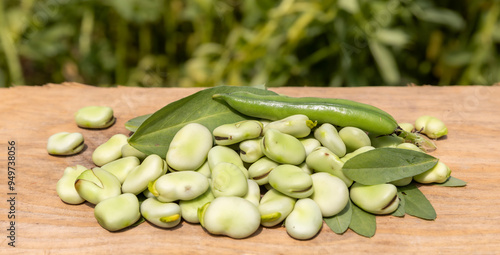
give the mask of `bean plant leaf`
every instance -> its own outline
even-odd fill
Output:
[[[393,216],[400,217],[404,217],[405,213],[406,215],[405,208],[405,201],[404,196],[399,190],[397,193],[398,197],[400,200],[398,207],[391,215]]]
[[[144,121],[152,115],[153,114],[148,114],[140,116],[131,119],[125,123],[125,128],[128,130],[132,132],[135,132]]]
[[[212,95],[220,93],[229,93],[239,91],[248,91],[256,94],[267,95],[272,95],[277,94],[272,91],[249,87],[223,86],[219,86],[202,90],[176,101],[170,103],[154,113],[142,123],[129,140],[129,144],[135,148],[147,154],[156,154],[164,158],[173,137],[181,128],[190,123],[198,123],[205,126],[211,131],[219,125],[241,121],[250,118],[237,112],[222,102],[212,99]]]
[[[428,220],[434,220],[437,216],[435,210],[429,200],[425,196],[417,187],[415,184],[411,183],[410,184],[402,187],[398,187],[398,191],[403,195],[405,202],[405,212],[410,215],[420,218]]]
[[[352,210],[351,201],[349,201],[342,211],[338,213],[338,214],[331,217],[325,217],[324,220],[325,222],[329,227],[332,231],[338,234],[343,234],[349,227],[351,221],[352,215]]]
[[[354,204],[351,204],[352,210],[352,216],[351,221],[349,225],[349,228],[358,234],[367,237],[373,237],[376,231],[376,220],[375,215],[374,215],[363,210]]]
[[[347,177],[359,183],[366,185],[372,185],[385,183],[398,180],[425,172],[437,164],[438,159],[425,153],[411,150],[395,148],[378,148],[360,154],[347,161],[344,165],[342,170]]]
[[[467,185],[467,182],[464,181],[459,179],[452,176],[451,176],[443,183],[437,183],[433,185],[435,185],[449,187],[462,187]]]

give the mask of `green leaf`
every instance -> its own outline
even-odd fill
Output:
[[[343,234],[349,227],[351,221],[352,215],[351,201],[349,199],[349,201],[343,210],[336,215],[335,215],[331,217],[325,217],[324,220],[331,230],[338,234]]]
[[[385,183],[398,180],[425,172],[437,164],[438,159],[425,153],[411,150],[395,148],[378,148],[358,155],[347,161],[344,165],[342,170],[346,176],[355,181],[365,185],[372,185]]]
[[[139,116],[132,119],[131,119],[125,123],[125,128],[132,132],[135,132],[144,121],[152,115],[153,114],[147,114],[145,115]]]
[[[184,126],[189,123],[198,123],[205,126],[211,131],[219,125],[241,121],[250,118],[235,111],[222,102],[212,99],[212,95],[220,93],[229,93],[239,91],[247,91],[258,94],[267,95],[275,94],[274,92],[250,87],[220,86],[202,90],[167,105],[154,113],[142,123],[133,135],[129,138],[129,144],[135,148],[147,154],[155,154],[164,158],[166,154],[173,136]]]
[[[358,234],[367,237],[373,237],[376,231],[376,220],[375,215],[374,215],[370,213],[366,212],[358,207],[354,204],[351,204],[352,210],[352,216],[351,221],[349,225],[349,228]]]
[[[393,216],[400,217],[404,217],[405,213],[406,215],[405,208],[405,201],[404,196],[399,190],[397,193],[398,197],[400,200],[398,207],[391,215]]]
[[[461,187],[466,186],[467,182],[464,181],[459,179],[452,176],[450,176],[447,181],[446,181],[443,183],[435,183],[434,185],[449,187]]]
[[[433,207],[422,192],[418,189],[416,185],[411,182],[408,186],[398,187],[398,191],[403,195],[405,202],[405,210],[407,214],[424,219],[429,220],[434,220],[437,216],[435,211]]]

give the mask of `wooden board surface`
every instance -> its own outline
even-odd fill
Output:
[[[433,153],[452,169],[452,175],[469,183],[465,188],[426,186],[420,188],[434,206],[438,215],[436,221],[427,221],[408,216],[398,218],[389,216],[377,217],[377,231],[373,238],[362,237],[349,230],[343,235],[334,234],[325,224],[317,237],[307,241],[298,241],[289,237],[284,228],[260,229],[255,235],[242,240],[210,235],[199,226],[184,223],[172,230],[164,230],[145,223],[126,231],[111,233],[100,227],[93,216],[93,207],[89,204],[74,206],[64,204],[57,196],[55,186],[65,167],[79,164],[92,168],[91,154],[96,147],[115,133],[130,134],[123,126],[128,119],[156,111],[168,103],[196,92],[200,88],[99,88],[69,83],[61,85],[50,84],[38,87],[18,87],[0,90],[0,165],[1,169],[0,194],[0,254],[79,254],[83,253],[106,254],[132,253],[141,254],[200,254],[204,253],[219,254],[350,254],[354,253],[391,254],[395,253],[416,254],[499,254],[500,247],[500,87],[374,87],[352,88],[277,88],[271,90],[291,96],[311,96],[345,98],[375,105],[390,113],[400,122],[412,122],[422,114],[434,115],[448,124],[449,134],[446,139],[437,141],[438,150]],[[78,109],[89,105],[108,105],[116,111],[117,123],[109,129],[96,131],[79,129],[74,123],[73,116]],[[49,156],[46,151],[46,143],[49,136],[60,131],[80,132],[84,135],[87,148],[83,153],[70,157]],[[7,171],[8,153],[8,141],[15,141],[16,170],[15,185],[15,249],[9,246],[9,213],[11,209]]]

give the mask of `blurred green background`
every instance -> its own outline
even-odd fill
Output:
[[[497,55],[500,44],[500,2],[480,0],[325,0],[284,0],[280,1],[258,0],[106,0],[0,0],[0,88],[15,85],[38,85],[71,81],[100,86],[174,86],[179,87],[231,85],[304,86],[374,86],[379,85],[404,86],[409,84],[456,85],[490,85],[500,81],[500,59]]]

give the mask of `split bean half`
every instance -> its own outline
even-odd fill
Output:
[[[75,182],[80,174],[89,169],[81,165],[77,165],[72,167],[67,167],[64,171],[63,175],[57,183],[56,188],[57,193],[61,200],[69,204],[82,204],[85,200],[80,196],[75,188]]]

